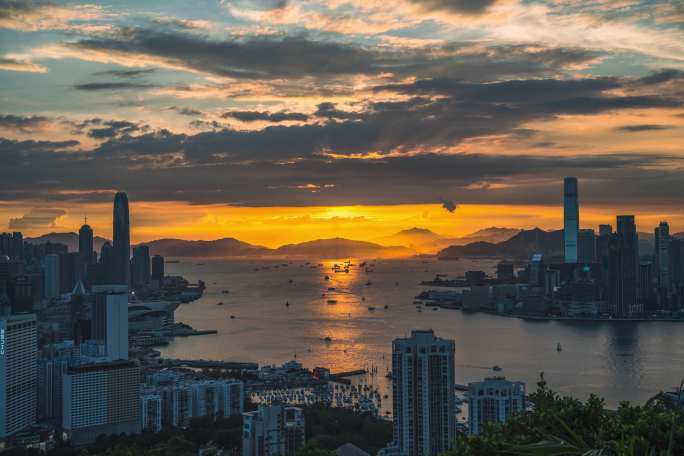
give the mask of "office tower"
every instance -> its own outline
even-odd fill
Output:
[[[113,283],[118,284],[125,284],[130,287],[130,235],[128,198],[125,192],[119,192],[115,195],[113,213]]]
[[[542,254],[534,254],[528,266],[528,284],[532,287],[545,287],[546,281],[546,267],[543,258]]]
[[[47,254],[44,259],[44,293],[46,298],[50,299],[59,297],[61,289],[60,256],[56,254]]]
[[[38,380],[38,415],[39,419],[58,419],[61,423],[62,408],[63,378],[67,371],[68,366],[76,362],[80,355],[79,348],[71,341],[66,341],[59,344],[51,345],[45,348],[38,360],[37,372]]]
[[[654,298],[653,292],[654,288],[653,263],[646,262],[644,263],[640,263],[639,268],[639,301],[643,306],[645,311],[651,311],[656,310],[653,302]]]
[[[6,255],[11,260],[23,259],[24,255],[23,236],[21,232],[14,232],[12,233],[0,233],[0,256]]]
[[[95,296],[95,301],[92,306],[92,339],[102,342],[105,346],[106,356],[111,360],[128,359],[128,288],[124,285],[117,285],[101,286],[93,286],[93,292]]]
[[[145,245],[141,245],[133,248],[133,254],[131,264],[131,280],[133,288],[143,287],[149,285],[150,281],[150,262],[149,247]]]
[[[513,263],[509,262],[501,262],[497,264],[497,279],[501,281],[512,281],[515,277],[514,267]]]
[[[295,456],[296,452],[305,445],[305,423],[303,411],[299,408],[280,405],[274,405],[268,406],[260,405],[257,411],[243,413],[243,456]]]
[[[141,397],[141,423],[142,431],[153,432],[160,432],[162,428],[162,397],[154,391],[144,390]]]
[[[155,282],[158,287],[164,286],[164,257],[160,255],[156,255],[152,257],[152,281]]]
[[[402,456],[435,456],[451,449],[455,436],[455,397],[454,390],[455,382],[454,359],[455,346],[454,341],[437,338],[432,330],[413,330],[410,338],[394,339],[392,348],[393,418],[393,445]]]
[[[659,226],[655,228],[654,232],[655,236],[654,255],[655,259],[656,279],[657,285],[659,290],[659,294],[664,293],[665,297],[672,287],[672,278],[671,267],[672,255],[671,250],[672,240],[669,231],[669,226],[667,222],[660,222]]]
[[[37,384],[37,337],[36,318],[34,314],[20,314],[11,316],[0,317],[0,439],[10,436],[35,422],[37,406],[36,388]]]
[[[140,411],[140,368],[130,361],[120,360],[109,363],[85,364],[69,367],[63,381],[63,415],[62,428],[75,446],[92,443],[101,435],[139,433],[141,428]]]
[[[521,412],[526,409],[525,388],[525,383],[508,381],[503,377],[492,377],[480,382],[468,383],[469,419],[469,433],[474,434],[479,434],[485,424],[494,422],[503,423],[514,413]]]
[[[193,392],[190,386],[186,384],[177,384],[175,385],[166,385],[162,387],[155,388],[159,393],[162,398],[162,419],[163,425],[167,425],[184,428],[188,427],[193,417]]]
[[[595,233],[593,229],[581,229],[579,232],[579,243],[578,247],[579,253],[579,263],[586,264],[595,263],[597,259],[596,256],[596,251],[597,245]]]
[[[93,242],[93,232],[92,228],[88,225],[84,223],[79,230],[79,255],[80,255],[82,264],[88,265],[92,264],[94,248]]]
[[[82,272],[80,255],[76,252],[71,252],[67,253],[59,254],[60,264],[60,293],[69,293],[74,287],[78,281],[83,279],[84,274]]]
[[[610,311],[615,316],[628,316],[639,311],[637,307],[638,271],[638,237],[634,217],[630,215],[617,216],[617,232],[612,235],[609,250],[608,292]]]
[[[114,275],[114,259],[113,248],[110,242],[106,240],[101,247],[99,260],[97,268],[96,283],[100,285],[104,285],[114,283],[113,277]]]
[[[671,248],[672,256],[672,277],[674,286],[678,288],[684,288],[684,239],[672,238]]]
[[[578,259],[578,245],[579,223],[578,180],[573,177],[567,177],[564,181],[564,257],[566,263],[577,263]]]
[[[244,390],[242,382],[235,380],[219,380],[215,381],[203,381],[190,384],[192,392],[193,416],[220,416],[227,417],[242,414],[244,405]]]
[[[3,295],[7,290],[9,284],[10,278],[10,266],[9,264],[10,260],[8,256],[3,254],[4,255],[0,255],[0,295]]]
[[[604,270],[608,270],[608,261],[610,241],[612,233],[612,226],[610,225],[604,224],[599,226],[599,233],[598,237],[596,241],[596,250],[597,262],[603,266]]]

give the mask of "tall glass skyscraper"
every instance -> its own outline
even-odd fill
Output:
[[[88,225],[84,223],[79,230],[79,254],[81,258],[82,264],[91,264],[93,261],[93,253],[94,249],[93,240],[93,232],[92,228]]]
[[[576,177],[566,177],[564,181],[564,255],[565,263],[578,263],[579,214],[578,189],[578,182]]]
[[[129,214],[128,199],[125,192],[118,192],[114,197],[113,220],[113,279],[115,284],[127,284],[130,288],[130,233]]]

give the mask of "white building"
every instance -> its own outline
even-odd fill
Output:
[[[305,445],[305,422],[303,411],[299,408],[280,405],[272,405],[268,406],[260,405],[257,411],[243,413],[243,456],[294,456],[296,452]]]
[[[410,338],[395,339],[393,343],[392,366],[394,425],[393,448],[385,451],[399,454],[403,456],[435,456],[451,448],[455,437],[455,416],[456,412],[454,387],[455,383],[454,356],[455,346],[453,340],[437,338],[432,330],[417,330],[412,332]]]
[[[504,422],[514,413],[524,411],[526,406],[525,391],[525,384],[521,382],[514,382],[508,381],[503,377],[492,377],[480,382],[473,382],[468,385],[469,415],[469,431],[473,434],[479,434],[485,424],[491,422]]]
[[[108,285],[104,286],[94,286],[95,301],[92,307],[92,339],[102,341],[106,347],[106,355],[111,361],[128,359],[128,290],[126,285]]]
[[[99,435],[138,433],[141,427],[140,412],[140,368],[130,361],[120,360],[108,363],[89,364],[70,367],[63,379],[63,414],[62,426],[69,439],[77,446],[94,442]]]
[[[0,318],[0,439],[10,436],[35,422],[37,406],[36,388],[37,384],[37,342],[36,319],[34,314],[19,314]]]
[[[162,428],[162,398],[160,394],[150,390],[145,390],[141,397],[141,427],[143,431],[154,432],[160,432]]]
[[[60,269],[60,259],[58,254],[47,254],[44,259],[44,296],[49,299],[58,298],[60,295],[61,284]]]

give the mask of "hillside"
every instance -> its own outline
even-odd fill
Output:
[[[504,241],[510,238],[521,231],[519,229],[491,227],[480,230],[461,237],[446,237],[438,234],[428,229],[415,227],[410,229],[400,231],[390,236],[378,239],[377,243],[387,246],[401,245],[416,251],[423,253],[435,253],[447,247],[455,245],[464,245],[475,242],[485,242],[496,243]]]
[[[341,238],[333,238],[331,239],[323,239],[310,241],[297,244],[288,244],[271,251],[271,255],[293,257],[316,258],[329,258],[333,259],[346,258],[377,258],[404,257],[414,255],[414,251],[402,246],[384,246],[369,242],[352,240]]]
[[[52,243],[58,243],[67,245],[68,249],[73,252],[78,251],[78,234],[73,232],[66,233],[50,233],[42,235],[38,237],[30,238],[25,238],[25,241],[32,244],[41,244],[49,242]],[[93,242],[95,251],[99,252],[103,243],[108,240],[99,236],[95,236]]]
[[[452,259],[460,257],[476,257],[485,256],[515,258],[527,258],[536,253],[541,253],[547,256],[558,256],[562,255],[562,230],[554,231],[546,231],[536,228],[535,229],[522,231],[506,241],[495,243],[480,241],[461,246],[452,246],[442,250],[438,254],[441,259]]]
[[[268,248],[251,244],[232,238],[224,238],[210,241],[190,241],[178,239],[162,239],[144,243],[149,246],[151,255],[157,254],[170,257],[199,257],[203,258],[220,257],[229,257],[262,256],[270,252]]]

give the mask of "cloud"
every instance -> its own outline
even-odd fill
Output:
[[[317,109],[314,115],[320,117],[332,119],[347,120],[358,120],[363,118],[363,113],[339,110],[334,103],[329,102],[325,102],[317,105]]]
[[[444,11],[461,14],[480,14],[485,12],[488,8],[494,4],[498,0],[409,0],[413,3],[416,4],[429,11]]]
[[[458,205],[451,200],[448,199],[444,199],[440,202],[442,202],[442,207],[446,210],[451,213],[454,213],[458,207]]]
[[[675,69],[666,69],[651,74],[647,76],[640,78],[639,81],[640,83],[649,85],[654,84],[658,84],[675,80],[684,80],[684,71]]]
[[[153,73],[157,70],[153,68],[146,69],[139,69],[117,70],[112,70],[102,71],[95,73],[95,75],[102,76],[111,76],[121,78],[136,78],[141,76],[148,75]]]
[[[47,73],[47,68],[39,64],[33,62],[27,59],[19,59],[4,57],[0,57],[0,70],[13,71],[20,72],[43,73]]]
[[[0,114],[0,128],[5,129],[15,129],[24,132],[28,132],[42,128],[51,120],[44,116],[20,116],[9,114]]]
[[[79,5],[75,7],[63,6],[50,1],[42,0],[0,0],[0,28],[29,32],[47,30],[60,30],[85,33],[104,32],[110,30],[110,26],[100,21],[113,15],[100,6],[92,4]]]
[[[132,90],[143,90],[156,87],[155,85],[143,83],[121,82],[95,82],[93,83],[89,83],[77,84],[73,86],[76,90],[83,91],[109,91]]]
[[[308,120],[309,116],[303,113],[281,111],[279,112],[250,111],[230,111],[223,113],[221,117],[226,118],[233,118],[245,122],[264,121],[277,123],[287,121],[304,121]]]
[[[186,116],[201,116],[205,114],[201,111],[196,109],[186,107],[172,106],[169,109],[177,112],[178,114]]]
[[[28,213],[16,218],[10,218],[8,224],[8,230],[27,230],[39,228],[44,228],[55,227],[57,219],[67,214],[66,211],[62,209],[50,208],[32,208]]]
[[[656,131],[665,130],[677,128],[671,125],[647,124],[641,124],[637,125],[629,125],[621,126],[616,128],[617,131],[626,132],[633,132]]]
[[[99,128],[93,128],[89,130],[88,135],[89,137],[99,139],[105,139],[112,138],[133,133],[142,132],[149,130],[147,125],[135,123],[127,121],[102,121],[96,123],[103,126]]]

